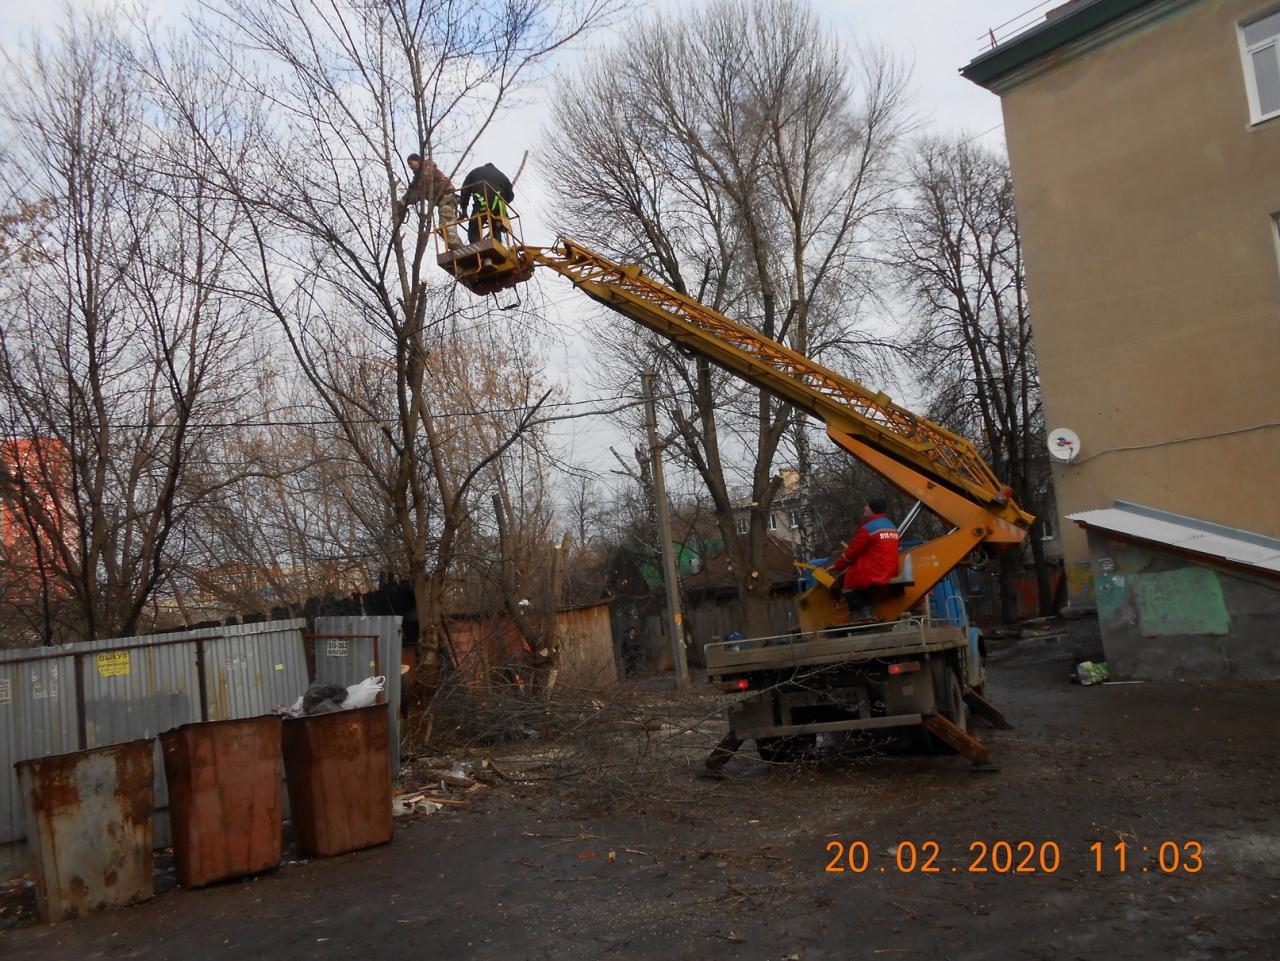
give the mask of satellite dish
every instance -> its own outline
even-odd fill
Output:
[[[1052,458],[1063,463],[1069,463],[1077,459],[1080,449],[1080,441],[1078,435],[1072,430],[1068,428],[1056,428],[1047,437],[1048,450]]]

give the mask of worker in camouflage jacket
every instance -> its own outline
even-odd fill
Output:
[[[406,159],[408,166],[414,175],[399,205],[398,218],[403,219],[409,205],[426,201],[429,214],[434,208],[438,226],[445,239],[448,250],[461,246],[456,227],[459,217],[456,191],[450,180],[429,157],[425,159],[416,153],[410,153]]]

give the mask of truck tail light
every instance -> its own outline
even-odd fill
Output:
[[[726,692],[735,692],[748,690],[750,686],[749,680],[744,678],[723,682],[719,685],[722,690]]]
[[[904,662],[896,662],[889,665],[888,672],[891,675],[895,675],[912,672],[917,672],[921,670],[921,666],[920,662],[914,661],[908,661]]]

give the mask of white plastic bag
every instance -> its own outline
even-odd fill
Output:
[[[379,696],[383,691],[386,680],[385,676],[380,675],[365,679],[365,680],[347,688],[348,694],[342,706],[344,710],[371,706],[377,702]]]

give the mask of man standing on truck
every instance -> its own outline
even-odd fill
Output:
[[[842,586],[851,621],[875,620],[875,615],[868,591],[874,587],[887,584],[899,573],[899,532],[894,524],[885,514],[886,504],[882,498],[869,498],[863,507],[863,520],[854,537],[841,556],[830,569],[833,574],[843,573]]]

